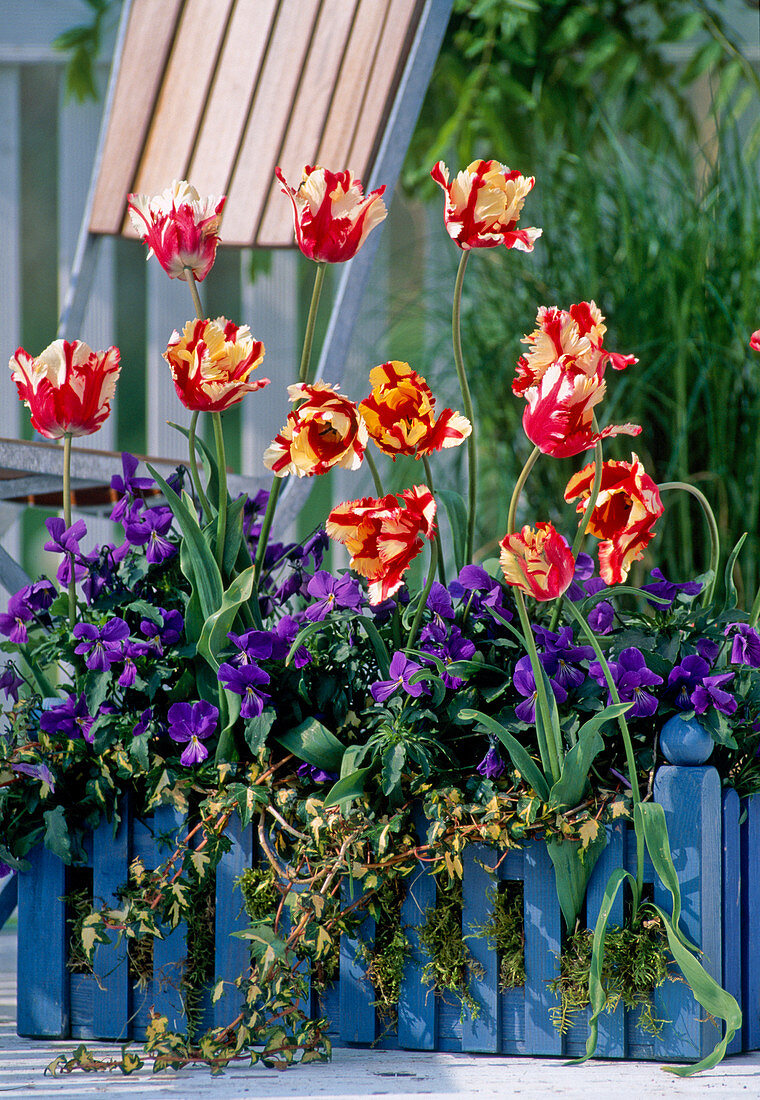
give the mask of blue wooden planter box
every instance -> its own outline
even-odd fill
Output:
[[[384,1035],[357,941],[342,937],[339,980],[322,995],[311,994],[308,1009],[331,1020],[331,1036],[337,1045],[370,1044],[404,1049],[571,1056],[584,1052],[587,1014],[581,1014],[563,1036],[553,1026],[550,1009],[559,1002],[547,985],[558,973],[563,928],[549,858],[542,841],[531,841],[522,850],[503,853],[475,844],[464,851],[463,930],[469,950],[483,968],[484,978],[472,977],[471,991],[482,1008],[476,1018],[423,985],[420,976],[427,960],[417,933],[435,899],[435,880],[423,864],[411,877],[401,914],[412,949],[406,960],[396,1030]],[[656,777],[655,798],[664,806],[683,899],[682,927],[702,950],[704,966],[735,996],[743,1008],[744,1025],[728,1053],[760,1049],[760,795],[741,804],[735,792],[722,793],[717,772],[711,767],[662,767]],[[154,945],[154,978],[142,993],[130,985],[125,944],[96,947],[93,977],[70,974],[66,968],[65,867],[45,849],[33,852],[31,871],[19,876],[18,1032],[29,1037],[142,1038],[151,1005],[179,1030],[186,1026],[178,985],[186,949],[182,926]],[[655,993],[654,1013],[666,1022],[657,1040],[637,1028],[638,1014],[620,1008],[600,1021],[599,1057],[680,1061],[699,1060],[714,1046],[719,1034],[682,981],[669,981]],[[227,829],[233,845],[216,870],[215,976],[230,982],[248,966],[248,943],[229,934],[248,925],[234,881],[254,860],[253,829],[240,830],[236,817]],[[167,807],[151,822],[125,821],[116,839],[106,823],[92,835],[93,896],[115,904],[114,890],[126,881],[129,861],[138,855],[149,869],[166,857],[153,838],[181,824]],[[523,882],[526,980],[524,988],[499,993],[497,953],[471,930],[488,922],[497,880]],[[633,830],[622,825],[609,829],[609,842],[592,876],[587,897],[587,924],[593,926],[609,874],[618,866],[636,867]],[[240,1011],[239,991],[227,985],[223,998],[206,1012],[207,1025],[225,1025]],[[653,899],[669,911],[669,896],[646,866]],[[371,944],[375,925],[368,916],[361,927],[360,938]],[[623,923],[622,897],[611,921]]]

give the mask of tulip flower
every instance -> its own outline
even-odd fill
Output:
[[[543,453],[558,457],[569,457],[593,447],[601,439],[621,434],[636,435],[642,431],[641,426],[628,423],[621,425],[609,425],[600,432],[593,431],[593,419],[595,407],[604,397],[606,383],[597,376],[588,377],[584,374],[571,375],[564,371],[558,360],[545,371],[537,385],[526,390],[524,394],[527,403],[523,416],[523,425],[526,435]]]
[[[608,362],[615,370],[622,370],[638,361],[635,356],[610,352],[603,348],[603,339],[606,329],[603,315],[592,300],[572,305],[566,310],[555,307],[539,307],[536,320],[537,328],[521,340],[530,346],[528,353],[518,360],[517,375],[512,384],[513,392],[518,396],[524,396],[527,390],[539,384],[545,373],[554,363],[558,363],[564,372],[573,377],[580,375],[602,379]]]
[[[205,278],[214,262],[217,248],[219,227],[226,197],[201,199],[195,188],[185,181],[176,181],[158,196],[129,194],[128,206],[132,223],[141,240],[149,246],[148,259],[153,253],[170,278],[187,281],[187,269],[191,270],[194,279],[199,282]]]
[[[435,500],[427,486],[422,485],[406,490],[397,496],[390,495],[377,499],[368,497],[339,505],[330,512],[325,527],[329,537],[345,544],[351,556],[350,565],[357,572],[369,580],[369,603],[376,606],[396,593],[403,583],[403,575],[423,546],[422,536],[430,540],[434,533]]]
[[[450,409],[445,409],[436,420],[434,414],[435,400],[424,378],[411,369],[407,362],[390,361],[373,369],[369,375],[373,393],[359,405],[370,435],[381,451],[394,457],[399,454],[420,457],[440,449],[458,446],[471,434],[472,426],[469,420]]]
[[[575,569],[575,560],[565,540],[549,522],[539,522],[534,530],[526,524],[520,533],[507,534],[501,541],[500,564],[507,583],[518,588],[542,602],[556,598],[564,593],[572,582]]]
[[[654,535],[654,524],[664,511],[657,485],[645,471],[636,454],[632,454],[632,462],[612,461],[603,463],[601,487],[588,527],[589,533],[602,540],[599,546],[600,575],[606,584],[622,583],[626,579],[632,563],[642,558],[645,549]],[[571,478],[565,490],[565,498],[568,502],[579,500],[575,510],[583,514],[593,485],[595,465],[592,461]]]
[[[49,439],[87,435],[98,431],[109,415],[120,369],[118,348],[112,346],[104,352],[96,352],[80,341],[55,340],[35,359],[21,347],[17,349],[9,364],[19,397],[30,410],[32,427]]]
[[[542,230],[536,228],[516,229],[517,224],[525,199],[535,184],[535,177],[526,177],[494,160],[475,160],[449,183],[449,170],[441,160],[432,168],[431,175],[446,194],[444,217],[448,234],[462,250],[503,245],[507,248],[528,252],[533,250],[535,240],[542,235]]]
[[[193,411],[221,412],[241,401],[246,393],[256,391],[269,384],[269,379],[263,377],[249,382],[249,376],[260,364],[264,356],[264,345],[253,339],[248,326],[238,326],[222,316],[214,320],[197,320],[186,322],[181,336],[176,331],[172,334],[164,356],[170,366],[177,395],[184,406]]]
[[[302,402],[288,415],[286,423],[264,454],[264,465],[278,477],[295,474],[299,477],[309,477],[323,473],[335,466],[351,470],[357,469],[361,464],[368,438],[367,427],[354,402],[337,392],[337,388],[320,381],[311,385],[297,384],[288,387],[290,402]]]
[[[384,186],[364,196],[361,182],[349,171],[333,172],[318,166],[312,167],[307,165],[304,169],[301,183],[296,191],[288,185],[280,168],[276,168],[275,174],[293,205],[295,233],[298,246],[306,257],[319,262],[337,263],[350,260],[363,244],[371,230],[381,223],[388,213],[382,199]]]
[[[750,341],[750,347],[754,350],[760,352],[760,330],[756,330],[752,335]]]

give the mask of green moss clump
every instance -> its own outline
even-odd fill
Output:
[[[443,883],[439,881],[436,906],[428,910],[425,923],[419,932],[421,942],[430,958],[423,971],[422,981],[434,985],[438,993],[450,992],[456,995],[474,1019],[478,1014],[480,1007],[473,997],[469,986],[470,974],[481,978],[484,973],[465,945],[462,933],[462,916],[463,904],[461,879],[454,879]]]
[[[82,939],[82,933],[85,919],[91,914],[93,902],[91,888],[76,885],[63,899],[66,906],[68,933],[68,948],[66,965],[69,971],[76,974],[93,974],[93,966],[85,951]]]
[[[526,978],[524,948],[525,938],[524,934],[523,883],[518,881],[507,881],[496,894],[492,915],[482,930],[493,944],[499,956],[499,983],[501,992],[524,986]]]
[[[405,961],[411,946],[401,923],[401,910],[402,896],[400,879],[389,879],[381,887],[372,905],[375,919],[375,941],[372,948],[362,944],[361,953],[367,967],[367,974],[376,994],[375,1004],[380,1018],[389,1029],[397,1025],[398,1005]]]
[[[273,918],[279,904],[280,896],[274,881],[274,873],[271,867],[254,867],[246,869],[236,880],[236,885],[240,888],[246,913],[252,921],[264,920],[268,918]]]
[[[611,1012],[622,1002],[627,1009],[639,1009],[639,1028],[657,1038],[664,1022],[653,1015],[652,994],[669,977],[667,943],[665,932],[659,916],[644,910],[638,914],[630,928],[611,927],[607,930],[601,978],[606,997],[605,1010]],[[574,1015],[589,1005],[588,986],[593,937],[593,930],[581,929],[568,938],[561,956],[559,977],[550,983],[550,988],[560,996],[560,1005],[552,1011],[555,1027],[564,1033],[572,1022]]]

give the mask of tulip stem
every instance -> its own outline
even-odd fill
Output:
[[[327,266],[326,262],[317,260],[317,269],[314,282],[302,352],[299,374],[299,383],[309,383],[309,372],[316,321],[319,303]]]
[[[407,651],[412,648],[416,639],[428,596],[434,580],[437,569],[438,550],[438,546],[434,538],[431,542],[430,565],[425,585],[421,593],[419,603],[417,607],[408,638],[406,647]]]
[[[384,497],[385,493],[377,466],[368,446],[364,453],[364,457],[370,470],[378,497]]]
[[[507,519],[507,534],[513,534],[515,529],[517,507],[522,490],[532,469],[541,453],[540,448],[536,446],[525,463],[515,484],[510,502]]]
[[[65,528],[69,529],[72,525],[71,504],[71,433],[65,433],[64,437],[62,502]],[[76,590],[75,563],[73,553],[69,553],[69,561],[70,575],[68,583],[68,607],[69,623],[72,629],[76,621]]]
[[[190,470],[191,476],[200,505],[207,521],[211,516],[211,510],[209,502],[203,487],[198,468],[196,445],[196,434],[199,411],[195,410],[192,415],[190,423],[188,436],[189,444]]]
[[[187,283],[192,297],[197,319],[203,319],[203,308],[198,291],[194,272],[190,266],[184,264],[184,270]]]
[[[227,510],[227,500],[228,496],[227,485],[226,460],[223,430],[221,419],[221,413],[215,411],[211,413],[213,421],[218,470],[218,502],[217,525],[216,558],[219,570],[223,577],[224,554],[226,534]]]
[[[440,583],[446,585],[444,562],[443,550],[440,533],[439,524],[436,525],[434,536],[438,551],[438,571]],[[428,487],[435,500],[435,493],[432,472],[427,455],[423,455],[422,459],[425,471]]]
[[[467,538],[465,554],[465,563],[471,563],[473,554],[477,498],[477,454],[473,405],[463,359],[461,340],[461,301],[464,276],[470,252],[463,249],[458,268],[454,291],[452,315],[452,332],[454,359],[463,401],[464,413],[471,425],[471,432],[467,439],[468,453],[468,515]]]
[[[575,537],[572,548],[573,559],[577,562],[577,558],[583,547],[585,538],[593,511],[596,506],[600,490],[603,473],[603,451],[601,439],[595,445],[594,478],[590,495]],[[564,600],[564,593],[556,599],[549,628],[550,632],[556,632]],[[594,414],[592,422],[594,432],[598,434],[598,424]]]
[[[686,482],[674,481],[657,485],[660,492],[675,489],[680,489],[692,494],[697,500],[701,506],[709,529],[711,547],[709,568],[712,574],[711,579],[702,598],[702,603],[707,606],[713,599],[716,586],[720,557],[720,537],[716,519],[708,500],[700,490]]]
[[[535,723],[541,759],[544,771],[551,773],[553,783],[561,777],[561,762],[565,758],[561,741],[561,731],[552,723],[552,714],[546,692],[544,677],[522,591],[516,587],[513,591],[534,679],[536,694],[536,707],[540,712],[541,720]]]

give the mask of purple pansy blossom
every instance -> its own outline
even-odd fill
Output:
[[[476,770],[487,779],[499,778],[504,773],[506,765],[500,756],[496,747],[492,745],[488,750],[484,758],[477,767]]]
[[[535,709],[537,697],[537,692],[535,679],[529,656],[525,656],[516,661],[513,677],[513,684],[518,693],[524,696],[524,701],[516,705],[515,712],[520,720],[531,725],[535,723]],[[553,680],[549,680],[557,702],[562,703],[567,700],[567,692],[563,686]]]
[[[63,519],[59,517],[51,517],[45,520],[45,525],[51,537],[49,541],[44,544],[44,549],[50,552],[64,555],[63,560],[57,571],[57,577],[61,584],[68,585],[71,575],[71,562],[73,557],[75,580],[80,581],[86,574],[87,570],[81,562],[79,542],[84,538],[87,532],[85,521],[80,518],[67,528]]]
[[[168,711],[169,735],[175,742],[187,744],[179,760],[185,766],[201,762],[208,757],[208,749],[201,742],[213,734],[218,723],[219,711],[214,705],[204,700],[192,703],[180,702],[172,704]]]
[[[674,705],[681,710],[688,710],[692,708],[691,694],[709,673],[710,667],[707,661],[697,654],[685,656],[679,665],[674,666],[668,676],[667,691],[674,695]]]
[[[137,458],[124,451],[121,456],[122,460],[123,476],[115,475],[111,477],[111,489],[120,494],[121,499],[117,502],[110,516],[111,520],[118,522],[122,520],[128,509],[133,498],[144,492],[153,488],[154,482],[149,478],[134,477],[139,464]]]
[[[389,679],[384,681],[380,680],[370,685],[370,692],[375,702],[384,702],[400,690],[412,697],[419,697],[428,690],[423,682],[411,683],[410,678],[423,668],[420,664],[410,659],[401,651],[396,651],[391,660],[389,670]]]
[[[552,681],[560,684],[566,689],[577,688],[585,679],[585,672],[577,666],[578,662],[591,660],[595,653],[589,645],[574,646],[572,626],[564,627],[558,635],[545,628],[538,626],[533,629],[542,648],[538,659]]]
[[[336,578],[324,570],[319,570],[308,582],[306,590],[309,595],[316,598],[317,602],[306,608],[305,615],[311,621],[322,621],[335,609],[359,610],[363,606],[364,599],[361,589],[357,582],[348,576]]]
[[[36,764],[24,762],[11,763],[11,768],[14,772],[26,775],[39,780],[47,785],[50,789],[51,793],[55,791],[54,778],[47,765],[43,763]]]
[[[129,636],[129,627],[123,619],[116,617],[110,619],[101,627],[88,623],[77,623],[72,634],[81,641],[75,648],[75,653],[86,655],[85,662],[88,669],[101,671],[110,669],[111,665],[121,660],[124,649],[123,643]]]
[[[730,660],[732,664],[748,666],[754,668],[760,668],[760,635],[756,629],[745,623],[731,623],[725,629],[725,635],[734,634],[732,644]]]
[[[456,690],[464,684],[464,679],[449,672],[447,667],[457,661],[462,661],[471,659],[475,652],[476,648],[473,642],[463,636],[459,627],[453,626],[447,637],[444,628],[432,622],[421,635],[420,648],[425,651],[434,655],[443,662],[445,668],[441,678],[445,686],[451,690]]]
[[[287,646],[271,632],[257,629],[252,629],[241,635],[230,632],[227,636],[239,652],[232,659],[234,663],[239,666],[273,657],[276,644],[279,656],[285,656],[288,650]]]
[[[21,590],[10,597],[7,607],[7,612],[0,614],[0,632],[9,638],[15,645],[24,645],[28,640],[27,625],[34,620],[34,613],[27,600],[25,588]]]
[[[158,655],[162,655],[164,651],[164,646],[171,646],[180,640],[184,626],[184,619],[181,612],[175,609],[167,610],[159,606],[158,610],[162,620],[161,625],[149,619],[142,619],[140,623],[140,631],[152,644]]]
[[[451,597],[447,589],[439,581],[434,581],[429,592],[426,603],[427,608],[432,611],[436,619],[442,624],[444,620],[453,620],[455,616]]]
[[[284,659],[287,655],[298,634],[302,628],[302,624],[293,616],[285,615],[276,624],[273,631],[273,647],[272,656],[276,659]],[[311,662],[312,658],[309,650],[304,645],[300,645],[296,650],[293,656],[293,665],[295,669],[299,669]]]
[[[316,571],[320,568],[325,551],[328,546],[330,541],[325,530],[320,528],[308,539],[303,543],[303,557],[305,562],[310,556]]]
[[[449,591],[454,597],[467,595],[469,603],[471,614],[479,616],[484,608],[490,608],[496,611],[505,619],[511,620],[513,614],[503,606],[505,591],[501,583],[489,575],[482,567],[475,565],[468,565],[463,567],[455,581],[450,584]]]
[[[635,704],[627,714],[632,717],[649,717],[655,713],[659,704],[657,698],[644,688],[655,686],[663,683],[663,679],[647,667],[643,653],[635,647],[630,647],[621,651],[617,660],[608,662],[621,702],[631,702]],[[594,661],[589,668],[590,674],[603,686],[607,683],[599,661]],[[612,702],[611,696],[608,692],[608,703]]]
[[[118,680],[119,685],[123,687],[130,687],[134,685],[136,679],[137,671],[135,663],[135,658],[147,655],[151,651],[151,647],[147,644],[142,642],[134,642],[128,641],[124,643],[122,655],[124,662],[123,668]]]
[[[298,767],[297,772],[298,776],[302,778],[316,783],[335,782],[338,778],[338,774],[324,770],[314,765],[304,762]]]
[[[703,585],[699,582],[687,582],[679,583],[670,581],[666,579],[659,568],[652,568],[650,575],[655,578],[654,582],[640,586],[641,590],[669,602],[665,604],[649,601],[652,606],[665,609],[673,604],[676,598],[680,593],[691,596],[697,595],[702,591]]]
[[[132,731],[133,736],[140,736],[146,733],[153,719],[152,708],[148,707],[142,712],[138,721],[133,728]]]
[[[603,600],[594,606],[589,613],[587,619],[589,625],[594,632],[599,635],[606,635],[612,630],[614,619],[614,607],[609,601]]]
[[[146,554],[147,561],[151,564],[159,564],[171,557],[177,552],[177,546],[165,537],[172,524],[173,518],[171,509],[164,506],[146,509],[139,515],[125,521],[124,528],[127,541],[133,545],[147,545]]]
[[[56,707],[43,711],[40,716],[40,728],[50,736],[64,736],[74,740],[83,737],[90,744],[94,739],[90,732],[91,728],[95,720],[89,713],[84,691],[78,697],[73,694],[69,694],[65,701]]]
[[[711,706],[721,713],[728,716],[737,710],[738,702],[732,695],[720,686],[733,679],[734,673],[729,671],[728,673],[705,676],[700,684],[696,685],[691,694],[690,700],[696,714],[703,714]]]
[[[2,674],[0,674],[0,687],[4,692],[6,699],[12,699],[14,703],[18,703],[18,693],[19,689],[24,682],[23,677],[19,676],[15,667],[10,661],[4,667]]]
[[[578,602],[588,594],[583,582],[588,581],[593,575],[595,566],[593,557],[585,552],[582,552],[577,555],[573,580],[565,593],[566,598],[574,602]]]
[[[262,714],[265,702],[269,696],[257,690],[260,685],[268,684],[270,679],[269,675],[255,664],[251,663],[238,667],[225,662],[219,667],[218,678],[229,690],[243,698],[240,714],[245,719],[256,717]]]

